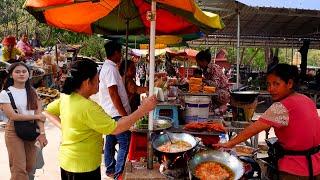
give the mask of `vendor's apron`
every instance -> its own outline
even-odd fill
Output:
[[[314,180],[315,178],[314,174],[313,176],[313,171],[312,156],[320,151],[320,145],[311,148],[307,150],[301,151],[286,150],[281,146],[279,142],[276,142],[272,144],[268,142],[267,143],[269,147],[268,154],[272,161],[271,163],[277,174],[279,180],[278,162],[280,159],[287,155],[294,156],[305,156],[307,160],[308,164],[309,174],[309,178],[310,180]]]

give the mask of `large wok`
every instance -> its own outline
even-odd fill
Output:
[[[185,133],[173,133],[165,132],[167,133],[157,135],[153,140],[152,145],[156,156],[158,157],[159,163],[162,163],[167,160],[170,167],[174,167],[176,162],[179,160],[182,161],[186,161],[194,154],[197,149],[199,142],[195,137],[189,134]],[[160,146],[169,142],[170,142],[169,138],[170,136],[171,141],[177,141],[181,140],[187,142],[191,144],[190,148],[184,151],[176,152],[164,152],[159,149]]]
[[[259,94],[259,92],[255,91],[231,91],[230,96],[231,94],[232,99],[234,99],[236,101],[246,103],[250,103],[254,102],[254,101],[257,97]]]
[[[194,155],[188,162],[188,166],[190,171],[195,178],[195,169],[197,166],[198,165],[204,162],[210,162],[208,161],[217,162],[223,164],[231,169],[234,174],[234,176],[236,180],[240,179],[243,175],[244,174],[244,170],[243,163],[236,157],[226,152],[210,150],[208,151],[203,151]]]

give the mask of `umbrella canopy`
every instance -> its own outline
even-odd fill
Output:
[[[145,56],[149,54],[149,51],[146,49],[131,49],[129,53],[130,54],[137,57],[147,57]],[[157,56],[162,55],[166,53],[166,49],[155,49],[155,56]]]
[[[126,34],[126,30],[128,30],[130,34],[149,34],[150,22],[148,19],[148,12],[151,10],[150,1],[148,0],[77,0],[27,0],[23,6],[37,19],[41,22],[60,28],[82,33],[93,34],[91,33],[106,34],[111,34],[122,35]],[[187,34],[197,32],[212,32],[218,29],[222,29],[224,26],[219,16],[215,14],[206,12],[202,12],[193,0],[181,0],[177,1],[167,0],[157,0],[157,15],[156,33],[157,35],[168,34]]]
[[[198,39],[204,36],[204,33],[200,32],[196,33],[179,35],[160,35],[155,37],[155,43],[158,44],[163,44],[166,46],[163,48],[167,47],[171,47],[188,46],[187,41]],[[139,46],[141,50],[141,45],[144,46],[144,44],[148,44],[150,41],[149,36],[141,35],[129,35],[128,38],[128,42],[126,42],[126,36],[122,35],[106,35],[108,36],[103,36],[108,39],[115,40],[122,44],[128,44],[129,47],[134,48],[139,48]]]

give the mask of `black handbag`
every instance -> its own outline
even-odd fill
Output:
[[[35,120],[30,120],[32,121],[14,121],[14,126],[17,136],[23,140],[30,141],[34,141],[40,135],[39,131],[40,132],[39,128]],[[18,113],[16,105],[11,92],[9,91],[11,90],[6,89],[6,91],[10,99],[10,100],[12,107],[16,113]]]

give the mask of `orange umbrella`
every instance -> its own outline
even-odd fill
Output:
[[[150,1],[146,0],[96,0],[92,1],[88,0],[27,0],[23,6],[37,19],[41,22],[60,28],[78,32],[90,34],[94,33],[103,34],[126,34],[126,29],[132,34],[149,34],[150,23],[148,15],[150,10],[151,10]],[[224,26],[219,16],[215,14],[207,14],[201,11],[194,1],[195,0],[179,0],[175,1],[171,0],[157,0],[157,16],[156,33],[157,35],[166,34],[187,34],[201,31],[206,32],[211,32],[217,29],[222,29]]]

